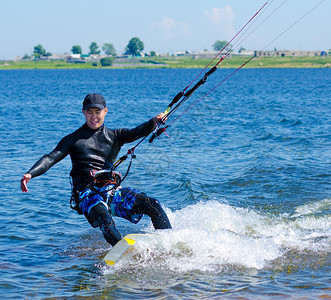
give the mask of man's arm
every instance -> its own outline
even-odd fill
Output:
[[[161,113],[148,121],[132,129],[122,129],[121,132],[121,138],[122,144],[132,142],[147,135],[153,131],[157,124],[161,121],[165,114]]]
[[[31,178],[33,178],[39,176],[43,174],[48,170],[55,164],[61,160],[69,154],[70,145],[68,142],[68,138],[66,137],[64,138],[63,138],[52,152],[42,157],[32,166],[28,172],[24,174],[21,180],[21,188],[22,192],[28,192],[27,184]]]

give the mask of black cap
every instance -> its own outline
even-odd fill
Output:
[[[102,95],[95,93],[91,93],[86,96],[83,102],[83,110],[85,110],[89,108],[94,107],[101,109],[107,108],[106,107],[106,102]]]

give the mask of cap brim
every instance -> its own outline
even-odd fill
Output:
[[[89,104],[85,106],[84,105],[83,110],[87,110],[87,109],[95,107],[94,108],[104,109],[107,108],[103,105],[99,104]]]

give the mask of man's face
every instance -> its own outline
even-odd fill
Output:
[[[83,113],[86,119],[86,123],[88,126],[90,128],[94,130],[98,129],[103,125],[105,117],[107,113],[108,109],[106,108],[102,109],[93,107],[91,108],[86,109],[88,110],[83,110]]]

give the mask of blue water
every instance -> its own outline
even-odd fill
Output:
[[[124,185],[136,187],[159,199],[167,212],[174,230],[159,232],[163,240],[157,245],[151,244],[138,250],[137,256],[112,268],[104,266],[101,261],[109,248],[98,229],[94,229],[69,207],[70,187],[69,181],[70,159],[66,158],[43,175],[30,181],[28,194],[20,193],[19,182],[21,177],[39,157],[51,151],[62,137],[78,128],[85,121],[81,111],[81,103],[86,93],[99,92],[108,100],[109,112],[105,123],[110,127],[133,127],[164,110],[173,97],[190,82],[200,70],[139,69],[135,70],[24,70],[0,71],[1,164],[0,225],[0,295],[6,298],[53,298],[168,299],[270,298],[291,297],[295,298],[308,297],[314,298],[330,296],[330,208],[331,198],[330,181],[331,159],[331,69],[242,69],[167,128],[168,138],[164,135],[150,144],[146,141],[137,148],[135,161]],[[122,234],[148,232],[154,232],[150,220],[145,216],[137,226],[116,217],[116,224]],[[192,102],[198,100],[232,71],[219,69],[191,98]],[[122,154],[128,149],[128,145],[123,147]],[[120,170],[125,173],[126,165]]]

